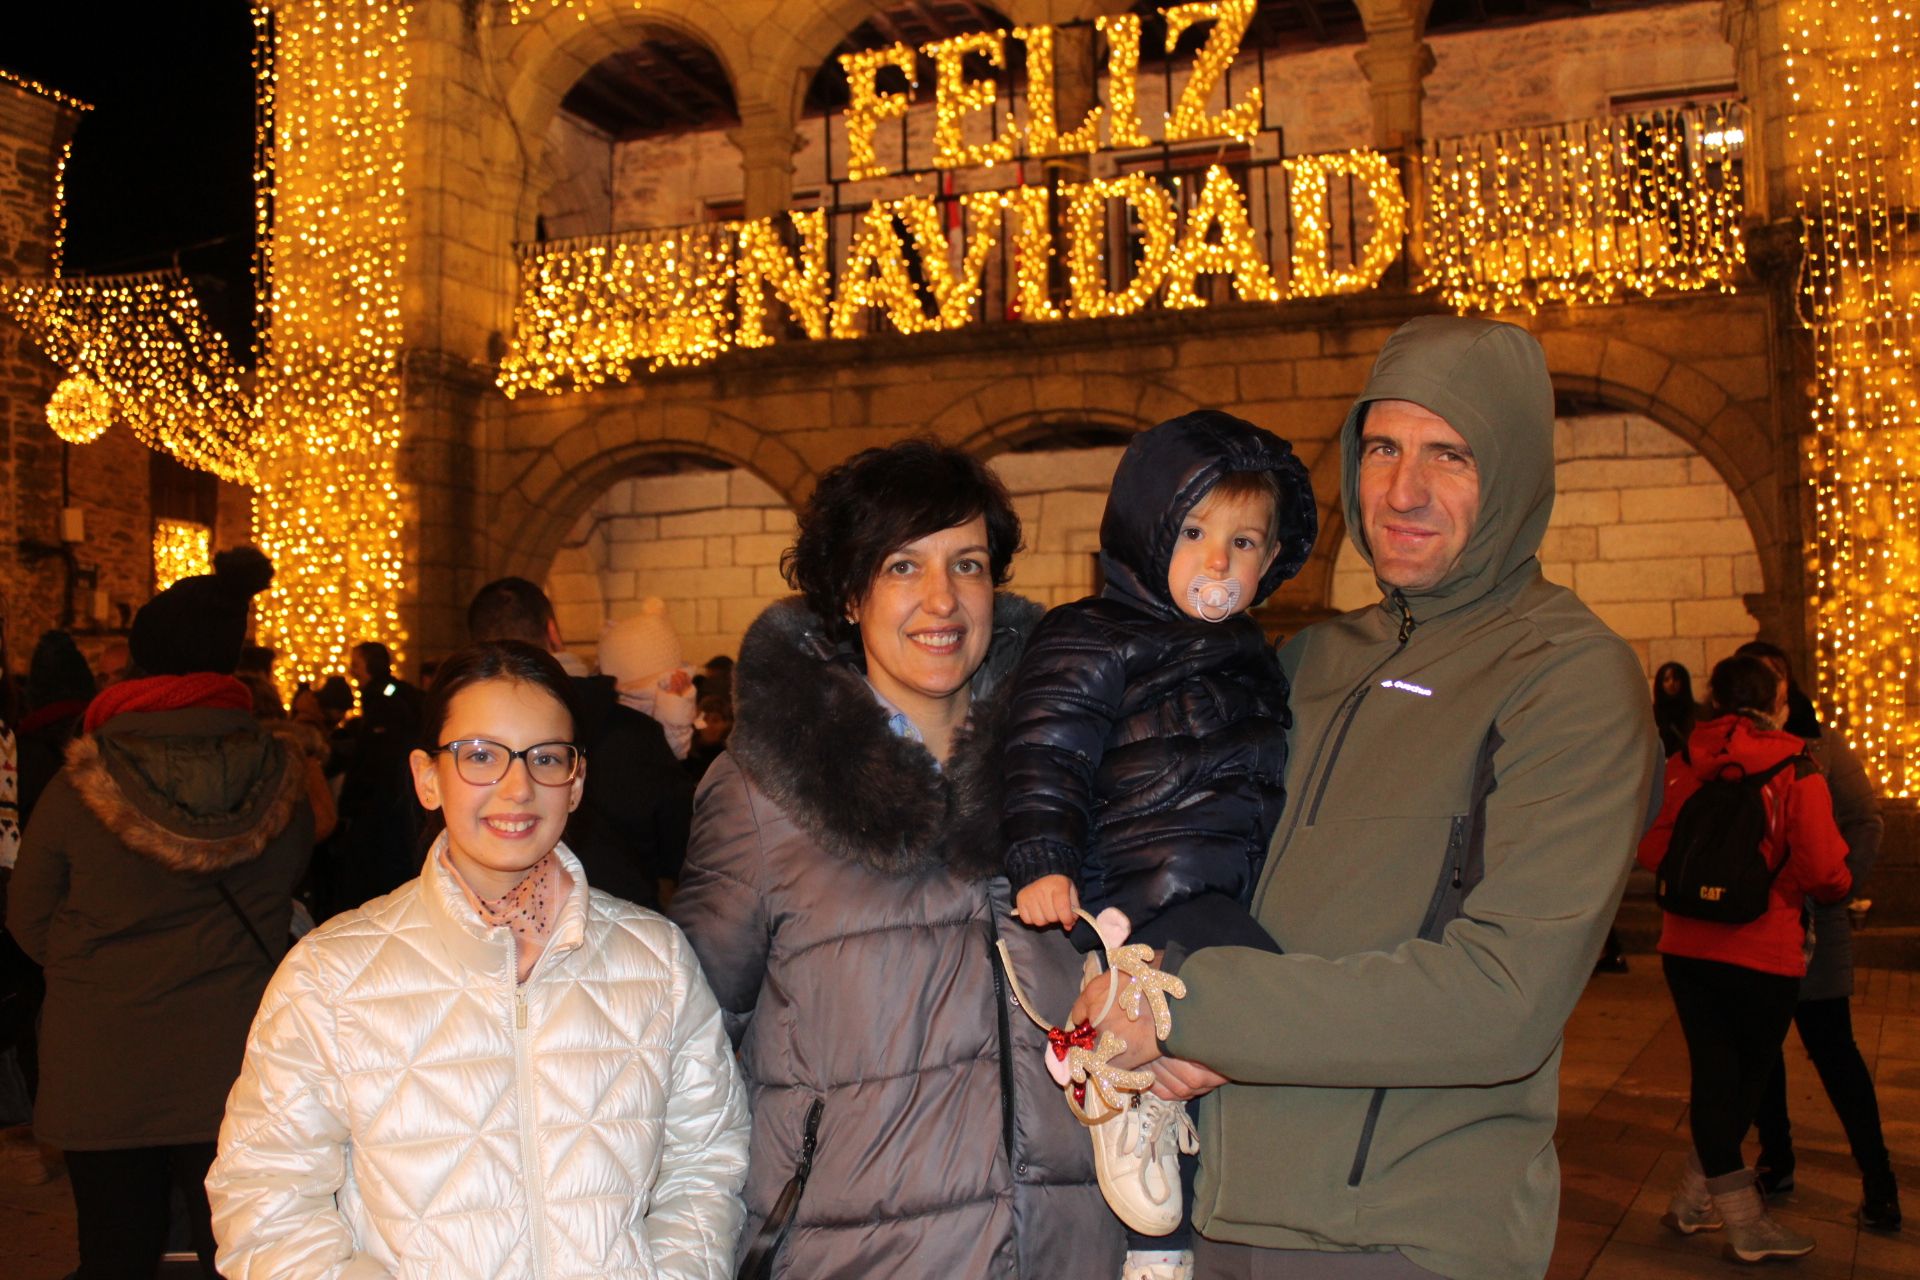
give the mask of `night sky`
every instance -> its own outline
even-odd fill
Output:
[[[94,104],[78,128],[68,172],[68,271],[95,273],[151,270],[177,261],[197,286],[202,302],[241,348],[235,353],[245,360],[250,311],[253,213],[251,175],[254,142],[253,29],[248,6],[241,0],[117,0],[85,5],[13,0],[0,31],[0,65]]]

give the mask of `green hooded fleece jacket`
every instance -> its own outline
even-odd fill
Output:
[[[1479,515],[1460,559],[1442,583],[1303,630],[1280,654],[1293,691],[1287,805],[1253,902],[1254,914],[1287,954],[1221,946],[1168,954],[1190,991],[1175,1007],[1167,1053],[1205,1063],[1235,1081],[1205,1099],[1194,1220],[1207,1237],[1266,1248],[1341,1251],[1397,1247],[1413,1263],[1449,1277],[1507,1280],[1544,1275],[1555,1236],[1559,1183],[1554,1143],[1563,1027],[1591,971],[1647,820],[1661,762],[1644,679],[1632,651],[1567,590],[1544,581],[1536,556],[1553,503],[1553,400],[1542,351],[1527,332],[1507,324],[1438,316],[1411,321],[1389,340],[1341,433],[1346,526],[1368,562],[1356,478],[1365,406],[1382,398],[1412,401],[1444,417],[1471,447],[1481,476]]]

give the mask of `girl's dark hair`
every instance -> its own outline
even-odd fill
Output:
[[[1656,671],[1653,681],[1653,698],[1656,709],[1668,704],[1676,708],[1683,705],[1690,707],[1695,704],[1690,671],[1684,664],[1670,661],[1661,665]],[[1678,693],[1670,695],[1665,692],[1666,677],[1671,673],[1678,676]]]
[[[858,630],[845,620],[848,609],[863,599],[886,557],[910,542],[983,516],[986,522],[991,580],[997,588],[1007,582],[1012,558],[1021,545],[1021,524],[1003,485],[980,461],[957,449],[924,437],[861,451],[822,476],[799,517],[796,541],[781,557],[782,573],[837,639],[850,639]]]
[[[501,640],[476,643],[454,653],[441,663],[425,700],[420,729],[423,750],[438,748],[452,699],[463,689],[485,681],[501,679],[537,686],[552,695],[565,709],[576,731],[580,718],[572,681],[551,653],[521,641]]]
[[[1711,698],[1715,710],[1723,714],[1745,711],[1754,711],[1772,714],[1782,678],[1763,660],[1752,656],[1734,656],[1723,660],[1714,666],[1710,679]]]

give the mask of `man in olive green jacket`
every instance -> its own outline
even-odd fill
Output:
[[[1631,650],[1566,589],[1544,582],[1536,557],[1553,502],[1553,392],[1539,345],[1517,326],[1433,316],[1408,323],[1386,345],[1341,434],[1346,525],[1385,593],[1381,604],[1305,630],[1281,654],[1293,690],[1287,803],[1252,909],[1286,954],[1226,946],[1170,952],[1164,960],[1188,985],[1155,1072],[1173,1097],[1212,1091],[1201,1108],[1201,1171],[1194,1204],[1200,1276],[1537,1278],[1547,1269],[1557,1222],[1558,1172],[1553,1142],[1563,1026],[1591,972],[1648,815],[1661,761],[1642,674]],[[1150,1030],[1117,1016],[1107,1024],[1130,1038],[1132,1062],[1157,1057]]]

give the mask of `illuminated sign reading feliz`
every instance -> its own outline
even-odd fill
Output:
[[[1154,303],[1173,309],[1205,307],[1200,276],[1220,275],[1240,300],[1266,302],[1364,290],[1378,283],[1405,239],[1407,204],[1396,164],[1378,151],[1356,151],[1284,159],[1288,259],[1284,284],[1262,253],[1243,184],[1221,163],[1187,179],[1134,172],[1047,187],[1022,185],[965,193],[945,209],[929,194],[881,199],[855,216],[829,267],[832,231],[827,210],[794,210],[780,217],[686,228],[636,239],[531,249],[522,260],[522,294],[513,338],[497,376],[504,391],[580,389],[623,378],[635,361],[651,366],[699,364],[732,347],[761,347],[775,342],[774,303],[810,338],[858,339],[872,330],[871,314],[902,334],[964,328],[979,319],[987,266],[1004,243],[1011,255],[1006,309],[1026,323],[1129,315]],[[1150,147],[1138,106],[1141,17],[1125,14],[1096,23],[1106,40],[1106,100],[1061,123],[1052,70],[1057,29],[1043,26],[966,34],[915,48],[902,43],[840,56],[851,96],[845,117],[850,180],[888,176],[874,144],[881,125],[904,118],[916,101],[918,56],[934,65],[934,168],[951,170],[1002,164],[1016,158]],[[1203,0],[1164,9],[1168,53],[1190,29],[1206,29],[1203,43],[1165,118],[1164,143],[1231,137],[1248,143],[1261,128],[1263,100],[1258,83],[1237,87],[1225,109],[1209,110],[1241,48],[1256,0]],[[1027,61],[1024,122],[1008,112],[992,138],[968,140],[996,98],[994,82],[968,77],[969,56],[1005,68],[1009,39],[1023,43]],[[1372,210],[1350,255],[1335,244],[1330,192],[1339,180]],[[1119,223],[1129,242],[1111,265],[1109,227]],[[887,67],[905,74],[906,91],[881,88]],[[1064,292],[1056,282],[1055,259],[1064,259]]]

